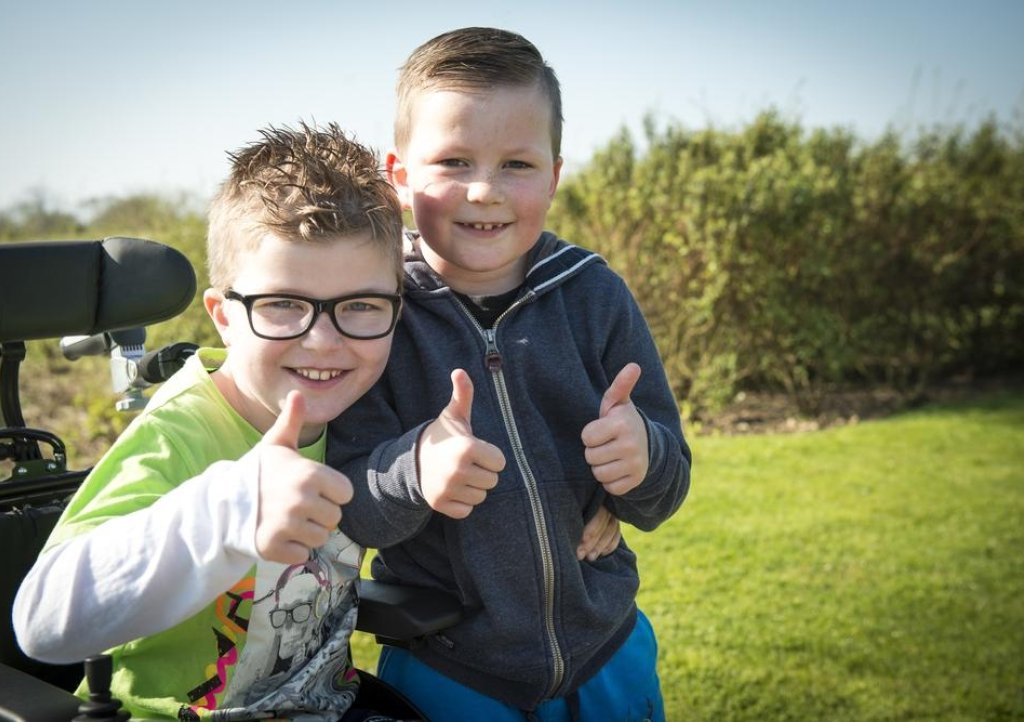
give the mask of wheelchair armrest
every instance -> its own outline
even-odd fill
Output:
[[[375,635],[378,642],[404,646],[417,639],[439,631],[458,622],[462,616],[462,608],[456,596],[438,590],[382,583],[364,578],[360,583],[360,602],[357,629]],[[67,722],[77,716],[81,701],[69,692],[5,664],[0,664],[0,722]]]
[[[0,663],[0,722],[70,722],[77,714],[81,700],[68,692],[9,666]]]
[[[181,252],[157,242],[133,238],[112,237],[99,241],[72,241],[0,243],[0,342],[21,341],[75,335],[86,335],[144,326],[171,318],[185,309],[194,297],[197,283],[191,263]]]
[[[360,601],[356,629],[374,634],[379,642],[407,646],[410,641],[435,633],[455,624],[462,618],[463,612],[461,604],[455,596],[440,590],[384,583],[369,579],[360,579]]]

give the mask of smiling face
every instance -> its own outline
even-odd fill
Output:
[[[392,336],[369,340],[357,340],[341,336],[326,313],[322,313],[307,334],[291,340],[266,340],[253,334],[243,302],[226,299],[220,289],[208,289],[204,296],[205,305],[229,353],[226,362],[214,375],[215,383],[237,412],[258,430],[265,433],[279,414],[286,395],[294,388],[305,397],[306,415],[300,442],[304,445],[316,440],[326,424],[366,392],[381,375],[389,354]],[[395,293],[397,288],[395,263],[365,234],[309,243],[283,240],[270,233],[264,236],[255,252],[240,256],[240,265],[230,287],[242,295],[261,293],[292,293],[320,299],[363,293]]]
[[[420,92],[413,103],[408,144],[387,156],[387,170],[404,206],[411,209],[421,240],[424,258],[456,291],[476,295],[492,295],[509,291],[521,284],[525,273],[525,255],[539,239],[559,178],[561,159],[553,157],[550,101],[537,86],[515,86],[481,90],[435,89]]]

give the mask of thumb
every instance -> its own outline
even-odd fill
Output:
[[[631,362],[621,369],[605,393],[602,399],[599,416],[603,418],[614,406],[629,403],[631,394],[641,374],[641,369],[638,364]]]
[[[466,371],[462,369],[456,369],[450,374],[453,388],[451,400],[445,410],[449,418],[465,426],[468,432],[472,434],[471,420],[474,391],[473,383]]]
[[[299,439],[305,417],[305,405],[304,398],[299,391],[291,390],[288,394],[282,406],[280,414],[273,425],[266,433],[263,438],[264,443],[291,448],[297,450],[299,446]]]

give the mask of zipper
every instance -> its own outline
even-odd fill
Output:
[[[537,482],[528,461],[524,447],[518,432],[502,367],[503,361],[496,339],[496,330],[501,321],[518,306],[533,297],[529,293],[513,304],[501,314],[490,329],[484,329],[459,300],[455,299],[483,337],[486,345],[484,357],[485,367],[491,376],[514,457],[527,491],[541,555],[544,602],[544,626],[553,661],[552,680],[547,693],[547,697],[553,697],[562,683],[565,673],[565,661],[556,636],[554,616],[555,581],[553,554]]]

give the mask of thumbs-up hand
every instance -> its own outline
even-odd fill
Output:
[[[647,474],[649,463],[648,439],[645,424],[638,411],[629,397],[641,375],[640,365],[629,362],[616,376],[602,398],[598,418],[585,426],[581,435],[585,450],[585,457],[595,477],[611,495],[620,496],[638,486]]]
[[[298,564],[307,560],[311,549],[324,545],[341,520],[341,506],[351,500],[353,492],[350,481],[341,473],[325,465],[305,458],[298,453],[299,439],[305,418],[305,401],[299,392],[291,391],[285,400],[281,413],[260,443],[259,505],[255,538],[257,551],[263,559],[288,564]]]
[[[434,510],[456,519],[464,518],[485,499],[488,491],[496,486],[499,472],[505,468],[505,457],[499,448],[474,436],[471,423],[474,389],[471,379],[463,369],[456,369],[451,375],[453,388],[451,400],[438,417],[426,427],[418,442],[417,454],[421,491],[430,507]]]

